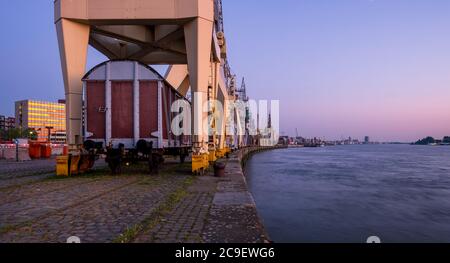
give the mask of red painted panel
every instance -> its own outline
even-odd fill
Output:
[[[105,120],[106,116],[105,112],[98,110],[105,107],[105,81],[90,81],[86,83],[86,97],[87,103],[86,107],[87,117],[87,131],[93,133],[93,135],[87,139],[105,139]]]
[[[126,139],[134,137],[133,130],[133,82],[129,81],[112,81],[112,99],[111,103],[112,123],[112,138],[121,138]]]
[[[158,85],[156,81],[140,81],[140,102],[139,104],[140,112],[139,116],[140,120],[140,138],[150,138],[152,133],[158,131]]]

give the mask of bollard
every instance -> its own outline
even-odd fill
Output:
[[[224,177],[225,175],[225,164],[221,162],[216,162],[214,165],[214,176],[217,177]]]

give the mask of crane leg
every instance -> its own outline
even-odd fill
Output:
[[[82,134],[81,130],[82,122],[82,78],[85,72],[88,44],[89,40],[90,26],[65,19],[60,19],[56,24],[58,39],[60,49],[61,63],[65,89],[67,124],[66,122],[67,138],[69,146],[69,151],[76,151],[82,143]]]
[[[209,164],[208,157],[208,135],[203,128],[203,123],[208,114],[203,111],[203,106],[207,99],[210,72],[212,36],[213,28],[213,22],[203,18],[196,18],[184,26],[188,63],[189,77],[192,93],[192,116],[193,140],[194,152],[192,168],[193,173],[207,168]]]

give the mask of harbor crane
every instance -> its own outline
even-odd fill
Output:
[[[145,64],[160,64],[171,65],[164,78],[184,96],[191,90],[192,113],[193,173],[208,168],[209,162],[224,155],[227,151],[225,127],[219,128],[220,134],[215,134],[213,140],[204,132],[202,122],[208,114],[202,110],[202,105],[209,100],[216,99],[222,102],[226,108],[228,99],[233,99],[230,95],[232,76],[227,57],[227,49],[223,23],[222,0],[216,0],[90,0],[54,0],[55,22],[57,32],[65,90],[67,113],[67,139],[70,152],[77,154],[83,142],[82,131],[82,117],[83,107],[82,103],[83,89],[82,79],[86,71],[86,66],[88,45],[93,47],[111,60],[125,59],[138,61]]]

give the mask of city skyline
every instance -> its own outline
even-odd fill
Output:
[[[230,46],[229,55],[234,72],[240,77],[245,76],[251,99],[279,99],[281,108],[281,131],[293,136],[297,127],[301,136],[337,139],[349,137],[362,139],[367,135],[378,141],[400,141],[411,142],[426,136],[441,138],[450,134],[450,106],[447,102],[450,97],[450,51],[450,19],[447,15],[450,5],[449,1],[376,1],[354,0],[336,3],[329,1],[285,1],[276,2],[247,1],[243,2],[224,1],[224,11],[227,17],[225,29]],[[0,102],[0,115],[14,116],[14,102],[25,99],[56,101],[64,97],[58,48],[53,20],[53,1],[45,2],[15,1],[6,5],[1,18],[2,31],[16,41],[2,42],[2,57],[4,62],[0,68],[3,80],[2,93],[9,92]],[[102,55],[90,48],[87,69],[105,60]],[[7,23],[18,10],[27,14],[13,29]],[[245,18],[252,13],[252,19]]]

